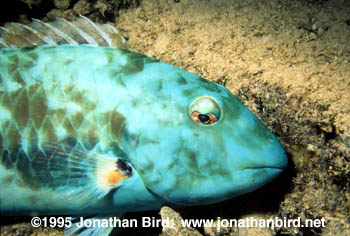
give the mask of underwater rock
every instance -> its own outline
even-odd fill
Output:
[[[54,0],[54,4],[56,8],[63,10],[67,9],[68,8],[70,4],[70,0]]]
[[[182,220],[183,220],[179,213],[178,213],[171,208],[166,206],[163,206],[160,211],[161,218],[164,222],[168,221],[170,223],[167,225],[163,226],[162,232],[162,236],[204,236],[195,229],[190,227],[183,227],[182,224]]]

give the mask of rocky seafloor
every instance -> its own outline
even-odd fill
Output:
[[[289,166],[280,177],[257,191],[218,204],[180,209],[162,208],[161,217],[168,217],[178,222],[181,218],[190,219],[242,219],[253,217],[257,219],[282,218],[295,219],[299,217],[303,223],[307,219],[326,219],[326,227],[230,228],[200,227],[192,229],[178,225],[174,228],[161,227],[147,228],[126,228],[115,230],[114,235],[216,235],[311,236],[350,235],[350,2],[345,0],[244,0],[218,0],[214,1],[186,0],[126,0],[122,1],[92,0],[17,0],[1,2],[0,23],[11,21],[28,23],[32,17],[48,21],[58,16],[73,21],[79,13],[99,22],[112,22],[121,31],[135,51],[148,55],[200,75],[210,80],[224,85],[243,102],[276,134],[289,156]],[[31,228],[29,218],[1,216],[1,235],[62,235],[62,229],[52,228]],[[157,211],[126,214],[126,218],[160,217]]]

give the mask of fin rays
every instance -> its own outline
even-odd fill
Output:
[[[33,19],[33,22],[36,22],[37,24],[41,24],[42,26],[47,28],[48,30],[53,32],[63,39],[69,44],[74,45],[78,45],[77,41],[76,41],[69,36],[67,34],[60,30],[47,23],[44,22],[37,19]]]
[[[80,35],[88,44],[97,46],[98,45],[96,41],[86,33],[78,27],[66,20],[62,18],[58,18],[57,20],[63,22],[65,23],[63,24],[66,24],[72,29],[78,33],[78,35]]]
[[[81,227],[79,224],[79,220],[83,219],[81,217],[78,218],[73,218],[71,222],[72,222],[72,225],[64,230],[64,235],[67,236],[74,236],[72,235],[81,236],[107,236],[112,232],[113,228],[113,227],[110,226],[106,227],[99,227],[95,226],[87,228],[88,227]],[[92,221],[96,220],[102,222],[103,220],[108,221],[111,216],[92,216],[90,217],[84,217],[83,220],[84,222],[87,221]]]
[[[9,23],[5,24],[5,27],[0,27],[0,47],[19,47],[30,46],[49,45],[72,44],[70,45],[87,44],[97,46],[103,46],[131,50],[125,39],[122,36],[112,25],[108,24],[101,25],[93,22],[86,17],[80,15],[75,22],[70,22],[62,18],[57,18],[55,21],[47,23],[34,18],[31,23],[27,25],[16,23]]]

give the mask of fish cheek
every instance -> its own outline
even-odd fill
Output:
[[[184,148],[183,151],[184,156],[183,157],[183,162],[184,164],[192,174],[200,174],[200,168],[198,164],[197,157],[198,153],[192,150],[187,149],[189,148]]]
[[[228,158],[233,158],[227,146],[226,137],[229,133],[225,132],[228,128],[219,123],[212,126],[206,126],[191,122],[190,127],[193,132],[193,138],[192,136],[193,143],[186,143],[183,148],[184,156],[184,163],[191,171],[197,175],[201,175],[207,178],[218,176],[221,176],[222,178],[230,180],[232,176],[230,171],[225,163]],[[193,148],[197,146],[196,150]],[[197,142],[197,145],[193,144]]]

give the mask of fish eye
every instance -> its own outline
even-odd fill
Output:
[[[211,97],[203,96],[205,97],[200,97],[194,100],[190,106],[189,110],[189,114],[192,119],[193,120],[198,123],[200,123],[206,125],[210,125],[215,123],[220,119],[221,111],[220,107],[215,100]]]

